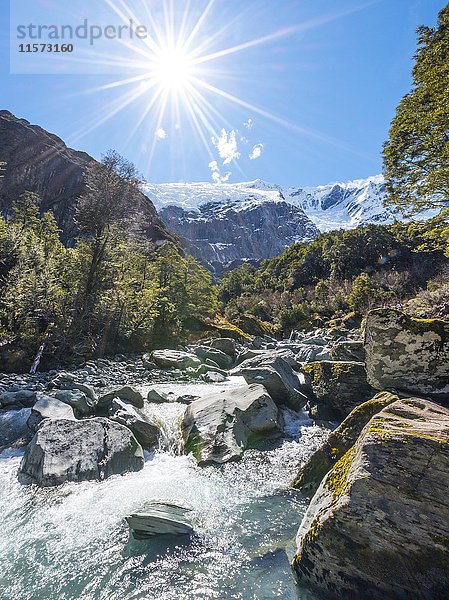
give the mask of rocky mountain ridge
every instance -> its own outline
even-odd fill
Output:
[[[228,268],[246,261],[259,261],[280,253],[293,243],[311,240],[322,232],[340,229],[350,229],[370,223],[389,224],[403,218],[397,210],[382,205],[387,195],[383,176],[374,176],[366,179],[335,183],[316,187],[286,188],[260,180],[233,184],[187,183],[145,184],[145,192],[155,205],[165,225],[183,239],[185,245],[196,258],[218,271],[224,266]]]

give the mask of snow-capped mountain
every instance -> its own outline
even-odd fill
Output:
[[[394,209],[384,207],[382,203],[387,194],[382,176],[376,176],[366,179],[315,187],[285,188],[260,180],[234,184],[196,183],[146,184],[144,191],[155,205],[165,225],[182,238],[189,251],[197,258],[217,270],[249,260],[258,261],[278,254],[294,242],[311,240],[321,232],[339,229],[348,229],[369,223],[391,223],[401,217]]]
[[[285,189],[284,194],[287,200],[301,207],[322,232],[338,229],[350,229],[367,223],[391,223],[400,218],[400,213],[393,208],[387,208],[382,204],[387,195],[383,177],[379,175],[365,179],[346,182],[339,182],[316,187],[294,188]]]

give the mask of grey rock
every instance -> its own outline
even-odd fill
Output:
[[[1,411],[0,414],[0,452],[7,448],[19,448],[28,444],[31,440],[32,434],[27,424],[27,422],[31,412],[31,408],[26,408],[22,409],[17,409]]]
[[[215,338],[210,341],[210,346],[223,352],[233,358],[236,356],[237,345],[235,340],[231,338]]]
[[[16,391],[7,391],[3,392],[0,396],[0,408],[4,409],[17,408],[28,408],[34,405],[37,399],[37,395],[35,391],[27,390],[23,389],[23,390],[20,389]]]
[[[185,394],[177,396],[174,400],[174,402],[185,404],[189,404],[198,399],[200,397],[190,394]]]
[[[152,355],[149,353],[145,353],[142,358],[142,363],[145,369],[150,370],[154,370],[158,368],[158,366],[154,363],[152,359]]]
[[[154,389],[150,389],[148,392],[147,397],[147,401],[151,403],[160,403],[169,402],[170,398],[168,394],[162,391],[160,392]]]
[[[195,371],[195,377],[199,377],[207,373],[214,372],[218,373],[224,377],[228,376],[228,372],[221,369],[217,367],[213,367],[207,364],[201,364]]]
[[[144,464],[143,450],[129,429],[120,424],[105,418],[94,418],[80,421],[64,420],[46,420],[38,429],[21,461],[20,472],[32,478],[40,486],[44,487],[58,485],[67,481],[102,480],[113,475],[142,469]]]
[[[364,341],[366,354],[366,364],[369,383],[377,389],[392,388],[433,397],[449,398],[449,322],[436,319],[415,319],[399,311],[391,309],[377,309],[369,312],[366,321]]]
[[[227,376],[217,371],[208,371],[202,375],[202,379],[207,383],[221,383],[225,381]]]
[[[157,350],[152,353],[152,358],[158,367],[165,368],[170,368],[184,370],[188,368],[194,368],[199,367],[202,361],[194,354],[182,351],[172,350],[166,349],[168,350]]]
[[[80,390],[59,390],[54,393],[55,398],[71,406],[74,410],[77,416],[81,417],[93,415],[95,407],[94,403],[90,397]]]
[[[150,420],[140,411],[129,404],[118,399],[113,399],[109,407],[109,418],[129,428],[143,448],[149,450],[155,447],[158,442],[160,430],[158,425]]]
[[[225,353],[220,350],[216,349],[206,346],[199,346],[194,349],[195,354],[204,362],[206,359],[214,361],[219,367],[223,369],[228,369],[232,367],[233,361],[229,355]]]
[[[217,392],[205,396],[191,403],[187,408],[182,421],[181,427],[187,453],[192,452],[199,463],[204,464],[212,462],[223,463],[240,458],[244,450],[260,440],[276,438],[282,435],[282,419],[278,408],[268,394],[263,386],[255,384]]]
[[[83,383],[77,381],[75,376],[71,373],[64,372],[60,372],[57,376],[52,382],[53,386],[59,388],[63,390],[79,390],[85,394],[91,400],[93,404],[96,404],[97,398],[94,389],[90,386]]]
[[[116,387],[110,390],[99,398],[97,404],[98,409],[101,409],[105,407],[109,407],[113,399],[118,398],[138,408],[143,408],[144,404],[144,399],[141,393],[130,386],[122,386],[120,387]]]
[[[447,492],[449,467],[449,409],[416,397],[393,402],[370,420],[355,443],[327,474],[313,498],[298,531],[294,570],[301,581],[316,588],[325,598],[366,598],[378,600],[386,598],[446,598],[449,587],[449,496]]]
[[[28,427],[35,432],[44,419],[58,420],[63,419],[70,420],[74,420],[75,416],[72,407],[56,398],[39,393],[38,398],[32,409],[28,422]]]
[[[336,361],[348,361],[365,362],[365,352],[362,340],[344,340],[344,341],[340,341],[331,347],[330,352],[330,359]]]
[[[257,356],[244,362],[231,372],[233,374],[242,375],[248,384],[256,383],[264,386],[270,395],[277,404],[286,406],[297,411],[304,407],[307,402],[307,397],[301,390],[302,386],[301,381],[290,365],[285,359],[273,354],[264,353],[263,355]]]
[[[138,540],[143,540],[151,538],[158,535],[192,535],[194,531],[189,518],[190,508],[179,505],[153,502],[147,504],[143,510],[125,517],[134,538]]]
[[[305,363],[311,362],[317,360],[319,356],[321,360],[329,360],[331,357],[330,350],[325,347],[318,345],[308,344],[304,343],[296,346],[296,359],[298,362]]]

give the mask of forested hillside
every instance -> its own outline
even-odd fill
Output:
[[[352,319],[363,316],[369,309],[380,306],[403,304],[410,300],[410,310],[418,314],[446,316],[449,309],[438,293],[445,286],[447,259],[444,253],[446,231],[443,224],[430,221],[424,224],[397,224],[389,226],[371,225],[350,231],[342,231],[323,234],[309,244],[301,243],[293,245],[278,257],[264,261],[259,270],[248,264],[224,275],[220,286],[219,297],[226,317],[245,326],[248,316],[253,318],[269,331],[287,334],[294,328],[309,328],[326,324],[338,318]]]

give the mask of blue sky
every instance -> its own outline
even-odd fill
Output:
[[[160,37],[157,53],[141,40],[133,40],[134,47],[103,39],[90,48],[85,41],[74,40],[75,52],[56,67],[51,55],[18,56],[19,40],[10,36],[8,11],[2,13],[0,106],[62,137],[68,145],[97,157],[112,147],[134,162],[149,181],[240,181],[259,178],[284,185],[310,185],[365,177],[381,172],[381,149],[398,101],[409,89],[413,54],[416,47],[416,27],[420,24],[435,25],[438,11],[447,3],[437,0],[381,0],[377,1],[329,0],[189,0],[82,0],[74,3],[61,0],[14,0],[13,25],[19,23],[78,24],[85,18],[103,25],[123,22],[126,6],[155,34],[147,15],[153,18]],[[210,4],[188,51],[173,48],[175,41],[184,40]],[[13,72],[41,70],[42,74],[11,74],[9,56],[11,50]],[[164,10],[173,24],[171,38],[164,23]],[[184,37],[178,32],[185,17]],[[247,47],[227,53],[228,48]],[[112,10],[120,7],[121,18]],[[87,56],[90,62],[76,60]],[[99,60],[104,53],[110,60]]]

